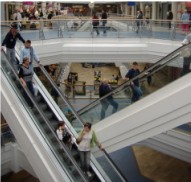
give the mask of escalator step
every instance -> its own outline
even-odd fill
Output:
[[[53,118],[53,116],[54,116],[52,112],[46,112],[44,113],[49,120]]]
[[[40,103],[38,102],[42,101],[42,97],[43,96],[39,95],[35,97],[36,102]]]
[[[76,150],[71,149],[73,150],[71,151],[73,156],[76,160],[79,160],[80,156],[79,157],[79,152]]]
[[[46,133],[46,134],[50,134],[51,132],[51,131],[47,125],[44,127],[43,127]]]
[[[45,123],[44,119],[41,117],[39,113],[35,114],[35,115],[37,119],[37,120],[40,124]]]
[[[39,104],[42,110],[44,111],[48,108],[47,104],[43,103],[41,103]]]
[[[57,138],[51,133],[49,136],[50,140],[54,143],[58,142],[57,141]]]

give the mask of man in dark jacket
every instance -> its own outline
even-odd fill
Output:
[[[111,106],[112,104],[113,109],[112,113],[115,113],[117,111],[118,107],[118,103],[115,101],[114,100],[112,96],[113,95],[109,95],[109,96],[104,99],[103,99],[100,101],[102,106],[101,113],[101,120],[105,118],[105,113],[110,103]],[[104,79],[101,84],[99,88],[99,94],[100,98],[111,92],[112,90],[109,84],[108,85],[108,81]]]
[[[105,35],[106,31],[106,27],[105,26],[107,22],[107,14],[104,9],[103,11],[102,9],[102,18],[101,16],[102,22],[103,32]]]
[[[135,79],[131,82],[132,96],[132,102],[134,102],[138,100],[139,100],[142,95],[142,91],[139,84],[139,79],[137,79],[139,78]],[[135,77],[139,74],[140,74],[140,72],[138,68],[138,64],[137,62],[133,62],[132,68],[129,70],[125,77],[127,81],[128,80],[133,79]]]
[[[98,36],[99,34],[98,26],[99,24],[99,20],[96,14],[97,13],[94,13],[92,19],[93,30],[92,35],[95,29],[97,33]]]
[[[11,27],[10,31],[7,34],[4,39],[2,43],[2,46],[6,46],[6,52],[9,62],[10,60],[13,66],[14,66],[15,70],[17,70],[17,63],[15,55],[15,47],[17,39],[21,40],[24,44],[25,42],[25,41],[18,31],[18,29],[17,24],[13,24]]]
[[[167,13],[167,20],[172,20],[173,18],[173,14],[171,10],[170,9]],[[171,21],[168,22],[169,26],[169,29],[171,29]]]

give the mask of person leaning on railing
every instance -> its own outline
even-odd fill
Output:
[[[18,27],[17,24],[12,24],[11,27],[10,31],[7,34],[4,39],[2,43],[2,48],[1,48],[2,50],[3,46],[6,46],[6,52],[9,62],[10,60],[15,70],[17,70],[17,61],[15,55],[15,47],[17,39],[21,40],[24,44],[25,42],[25,41],[23,37],[22,37],[18,31]]]
[[[188,73],[189,71],[190,73],[191,58],[191,48],[189,47],[185,48],[182,52],[182,55],[184,58],[183,66],[182,75],[184,75]],[[185,45],[191,43],[191,33],[187,35],[184,39],[182,43],[182,45]]]
[[[103,148],[102,144],[100,144],[98,140],[94,130],[90,127],[92,126],[91,123],[88,122],[84,124],[84,128],[83,129],[79,134],[78,139],[77,137],[76,141],[78,145],[78,148],[80,155],[81,164],[82,170],[86,173],[88,177],[91,177],[91,174],[89,170],[90,166],[90,150],[93,146],[95,142],[101,151]]]

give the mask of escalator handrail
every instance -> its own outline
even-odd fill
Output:
[[[124,89],[124,86],[130,86],[130,83],[138,78],[143,77],[141,76],[145,77],[144,76],[146,77],[153,74],[155,72],[159,70],[159,66],[158,68],[157,66],[161,65],[160,66],[161,69],[164,65],[166,65],[167,64],[159,65],[161,64],[159,63],[163,62],[166,58],[167,60],[166,64],[167,63],[172,60],[170,59],[169,61],[168,58],[170,58],[174,55],[179,52],[183,49],[190,46],[191,44],[190,42],[189,44],[185,45],[182,46],[178,48],[166,56],[162,58],[150,67],[147,69],[143,71],[135,77],[131,79],[130,79],[119,86],[113,90],[109,93],[102,97],[95,100],[78,111],[77,113],[80,115],[87,111],[89,109],[96,105],[97,105],[97,103],[111,95],[113,95],[117,93],[119,90],[120,92],[123,87]],[[157,67],[157,68],[158,69],[153,69],[156,68]],[[150,74],[145,74],[148,73]]]
[[[70,103],[66,98],[66,97],[63,92],[61,92],[56,84],[52,79],[45,69],[41,64],[40,66],[39,66],[41,70],[42,70],[46,77],[51,83],[54,88],[58,93],[60,95],[61,99],[63,99],[65,103],[69,106],[72,112],[78,120],[79,121],[81,125],[83,125],[83,121],[82,120],[77,113],[73,107]],[[110,163],[114,168],[114,169],[120,176],[122,180],[123,178],[123,182],[124,181],[128,182],[127,181],[126,177],[122,174],[120,170],[115,164],[111,158],[111,156],[110,158],[108,154],[103,148],[103,152],[105,156]]]
[[[102,149],[103,152],[107,159],[109,159],[109,161],[112,166],[117,169],[117,173],[121,176],[122,176],[124,180],[125,178],[125,182],[128,182],[128,180],[124,175],[119,168],[115,163],[111,157],[109,155],[105,149]]]
[[[88,182],[88,180],[84,173],[83,173],[81,169],[77,163],[74,159],[72,155],[69,151],[64,143],[59,140],[55,132],[52,128],[47,120],[47,119],[44,113],[43,112],[38,106],[34,100],[33,96],[32,95],[27,87],[23,87],[23,88],[35,107],[43,119],[46,123],[46,124],[56,139],[59,144],[61,148],[67,155],[67,156],[75,167],[78,172],[82,178],[85,182]],[[4,54],[7,59],[7,61],[9,65],[12,70],[12,71],[17,79],[19,80],[18,75],[13,67],[8,60],[6,53],[2,50]],[[64,169],[64,167],[61,162],[61,164],[63,167]]]

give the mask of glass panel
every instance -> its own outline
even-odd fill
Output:
[[[112,161],[110,157],[109,158],[107,152],[106,154],[98,149],[96,145],[92,150],[93,152],[93,154],[100,166],[102,166],[102,167],[109,178],[113,180],[111,181],[121,182],[125,180],[126,182],[127,180],[119,171],[119,169],[116,170],[116,166],[115,165]],[[122,175],[123,177],[123,178],[121,177]],[[95,151],[97,152],[94,152]]]
[[[190,64],[191,56],[190,58],[191,46],[189,45],[181,48],[162,59],[147,70],[142,72],[137,76],[131,80],[120,86],[112,92],[106,96],[102,97],[80,111],[78,113],[83,121],[88,121],[94,124],[107,117],[110,116],[117,111],[119,111],[124,108],[134,103],[137,99],[142,99],[148,95],[170,83],[184,75],[190,72]],[[140,84],[140,88],[139,88],[132,86],[132,82],[138,79]],[[140,89],[141,89],[142,93],[141,97]],[[183,55],[187,56],[189,57],[183,57]],[[151,85],[150,83],[151,80]]]
[[[152,38],[172,40],[178,40],[182,41],[185,36],[182,32],[182,27],[181,29],[182,21],[177,21],[175,22],[171,21],[171,27],[169,30],[169,21],[155,21],[147,19],[137,20],[130,17],[117,16],[110,15],[107,20],[106,27],[107,32],[105,35],[103,32],[103,23],[99,15],[99,26],[98,24],[99,35],[97,35],[96,30],[93,31],[92,22],[91,17],[83,17],[69,16],[58,20],[57,18],[49,20],[45,19],[45,20],[39,19],[41,20],[23,20],[22,23],[23,28],[22,29],[21,34],[26,40],[29,39],[33,41],[37,40],[61,38],[118,38]],[[1,27],[2,32],[1,39],[3,40],[10,28],[10,22],[2,22]]]
[[[63,97],[59,94],[50,81],[47,76],[48,75],[50,77],[46,72],[47,75],[46,76],[42,70],[43,69],[45,72],[45,69],[44,68],[40,69],[42,68],[35,68],[35,71],[37,75],[42,82],[44,86],[50,94],[49,97],[53,97],[52,98],[58,105],[63,113],[67,118],[68,120],[74,128],[78,134],[83,128],[83,124],[77,118],[73,112],[72,113],[73,109],[72,106],[67,101],[63,100]],[[64,97],[64,93],[62,85],[57,84],[58,87],[57,88],[63,95]]]
[[[50,148],[50,149],[55,156],[65,172],[73,181],[87,181],[87,180],[83,173],[71,155],[69,149],[62,143],[59,140],[53,129],[51,127],[51,121],[53,118],[53,116],[47,115],[48,113],[43,112],[43,108],[40,108],[39,96],[34,98],[33,97],[27,89],[24,90],[18,78],[12,70],[6,58],[4,53],[1,54],[1,59],[2,71],[6,76],[10,84],[13,88],[26,109],[34,122],[37,128],[40,132]],[[28,108],[31,107],[31,101],[29,96],[27,100],[26,98],[29,94],[34,99],[33,106],[33,108]],[[25,91],[27,91],[27,95],[26,92]]]
[[[174,129],[182,132],[183,132],[183,133],[191,135],[191,123],[187,123],[187,124],[182,125]]]

